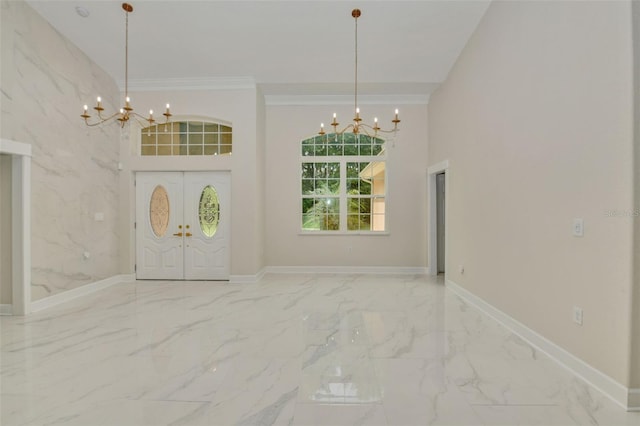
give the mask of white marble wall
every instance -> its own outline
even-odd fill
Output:
[[[0,9],[2,22],[1,137],[31,144],[33,148],[32,173],[32,299],[36,300],[118,274],[118,255],[117,214],[119,201],[117,168],[120,128],[114,125],[89,129],[81,121],[82,104],[91,103],[99,93],[111,110],[120,93],[115,82],[83,53],[55,30],[39,15],[24,2],[2,0]],[[104,213],[104,221],[94,221],[95,213]],[[86,251],[90,255],[87,260],[83,256]]]

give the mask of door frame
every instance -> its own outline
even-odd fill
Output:
[[[136,191],[137,179],[138,174],[143,173],[179,173],[185,176],[192,173],[196,174],[200,173],[217,174],[222,174],[226,176],[227,183],[228,211],[231,212],[232,186],[232,175],[230,170],[206,170],[196,169],[192,170],[176,169],[150,169],[136,168],[131,171],[130,177],[131,181],[130,204],[131,229],[130,238],[131,256],[130,255],[131,268],[133,275],[137,277],[136,265],[138,264],[137,253],[138,245],[137,234],[140,230],[136,224],[137,218],[137,195]],[[231,239],[232,231],[231,214],[229,214],[229,222],[227,250],[227,261],[228,277],[223,279],[219,278],[211,279],[213,281],[231,281],[232,277],[231,273],[232,269],[232,243]],[[175,281],[190,280],[182,278]]]
[[[31,312],[31,164],[32,148],[30,144],[22,143],[6,139],[0,139],[0,153],[10,155],[12,159],[12,183],[11,207],[12,213],[12,296],[11,315],[25,315]]]
[[[446,281],[448,277],[447,261],[449,248],[449,234],[448,230],[449,222],[448,214],[449,210],[448,206],[449,200],[449,182],[450,178],[449,161],[445,160],[441,162],[428,167],[427,172],[428,208],[428,256],[429,274],[434,276],[438,274],[437,259],[437,215],[436,192],[437,191],[436,178],[437,174],[445,173],[445,250],[444,257],[445,271],[444,275]]]

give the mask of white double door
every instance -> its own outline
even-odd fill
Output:
[[[230,174],[226,172],[138,172],[136,176],[136,275],[138,279],[205,280],[228,280],[230,273]]]

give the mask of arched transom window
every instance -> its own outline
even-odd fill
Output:
[[[171,155],[178,156],[229,155],[232,151],[232,129],[229,125],[215,122],[191,120],[185,120],[162,124],[152,125],[141,130],[141,156],[164,156]]]

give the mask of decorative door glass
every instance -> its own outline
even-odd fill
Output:
[[[220,207],[217,192],[213,186],[209,185],[202,190],[199,205],[199,211],[198,209],[200,226],[203,233],[206,237],[211,238],[214,236],[217,230],[220,218]]]
[[[158,184],[153,191],[150,199],[149,212],[149,216],[151,227],[155,235],[159,238],[165,236],[169,222],[170,209],[168,193],[164,187]]]

